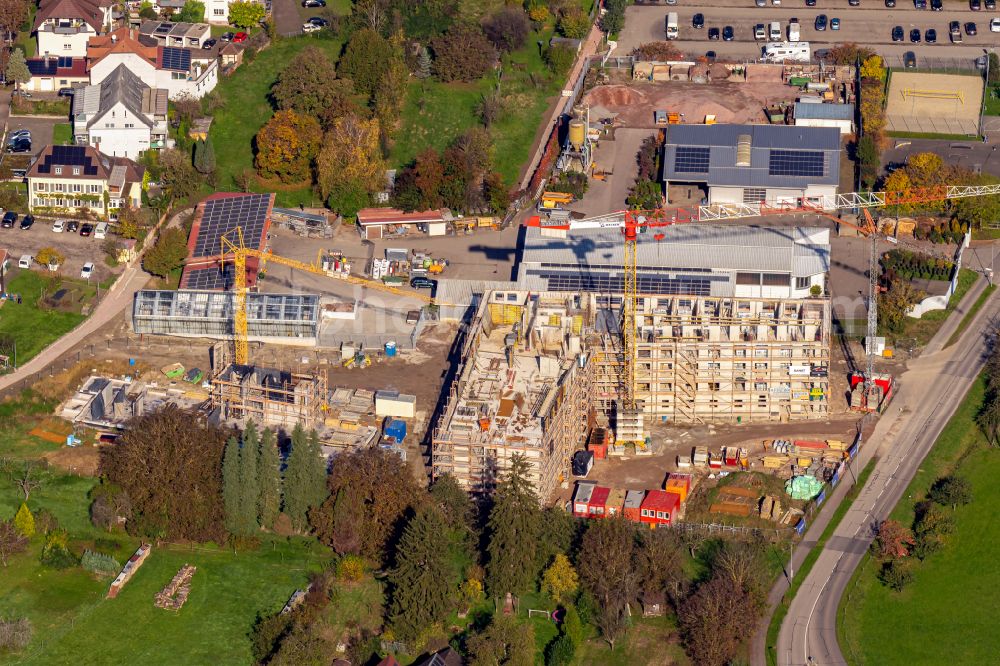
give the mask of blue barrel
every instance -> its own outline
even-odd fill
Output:
[[[396,356],[397,352],[397,346],[394,341],[390,341],[385,344],[385,351],[387,357],[392,357]]]

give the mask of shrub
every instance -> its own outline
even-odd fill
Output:
[[[567,635],[563,634],[550,643],[546,650],[546,657],[545,662],[547,666],[566,666],[572,663],[575,655],[575,647],[573,642]]]
[[[571,49],[562,45],[555,45],[549,47],[545,52],[544,57],[546,64],[553,73],[559,76],[565,75],[572,66],[577,54]]]
[[[338,579],[342,581],[355,582],[359,581],[364,577],[367,568],[365,560],[361,557],[353,554],[348,554],[340,558],[336,565],[336,574]]]
[[[913,579],[913,569],[910,561],[900,559],[884,562],[879,572],[878,577],[881,582],[895,591],[902,591]]]
[[[69,550],[68,543],[68,534],[65,529],[60,529],[52,532],[47,535],[41,556],[41,562],[47,566],[57,569],[64,569],[77,565],[78,561]]]
[[[24,648],[29,644],[32,637],[33,629],[30,620],[24,618],[20,618],[15,620],[0,620],[0,650],[18,651]]]
[[[92,551],[88,549],[82,555],[80,565],[86,570],[101,575],[116,575],[122,568],[121,564],[111,556],[105,554]]]
[[[22,503],[14,518],[14,527],[21,536],[29,538],[34,535],[36,530],[34,517],[26,503]]]

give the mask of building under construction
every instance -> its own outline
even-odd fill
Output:
[[[471,492],[489,491],[517,452],[528,457],[537,491],[544,501],[569,474],[570,457],[597,422],[627,429],[617,439],[640,440],[630,422],[619,424],[624,385],[620,307],[610,296],[575,292],[533,292],[521,290],[488,292],[474,315],[460,370],[432,437],[432,476],[450,473]],[[783,421],[827,417],[830,346],[830,306],[827,297],[775,298],[644,295],[638,298],[635,323],[637,335],[634,393],[639,426],[652,420],[671,423]]]
[[[328,395],[325,374],[304,374],[251,366],[229,365],[211,380],[211,409],[218,410],[221,420],[242,422],[252,421],[261,426],[282,428],[290,430],[296,425],[313,428],[322,423]]]

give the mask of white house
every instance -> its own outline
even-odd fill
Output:
[[[794,106],[794,125],[801,127],[837,127],[841,135],[854,133],[854,104],[814,103],[796,102]]]
[[[200,98],[212,90],[218,82],[218,60],[211,53],[200,48],[187,48],[163,46],[148,46],[140,42],[130,30],[122,28],[107,36],[91,40],[88,50],[89,71],[91,84],[99,84],[122,64],[149,87],[167,90],[170,100],[186,94],[195,98]]]
[[[122,63],[100,83],[86,87],[74,95],[72,112],[75,143],[92,146],[106,155],[135,159],[147,150],[160,148],[166,145],[168,133],[167,116],[167,90],[150,88]]]
[[[50,92],[69,87],[76,88],[87,85],[89,80],[86,59],[82,57],[75,58],[70,56],[48,56],[37,58],[30,58],[26,60],[31,77],[27,83],[22,85],[22,89],[33,91]]]
[[[36,14],[34,26],[38,45],[37,56],[67,56],[82,57],[86,55],[88,41],[91,37],[106,33],[113,25],[113,11],[114,3],[109,0],[42,0]]]
[[[211,37],[211,27],[204,23],[191,23],[151,20],[144,20],[139,27],[139,37],[158,46],[166,46],[186,48],[202,48],[205,41]]]
[[[88,208],[102,218],[117,219],[117,211],[126,206],[137,208],[141,206],[141,193],[144,168],[129,159],[104,155],[89,146],[59,146],[49,145],[44,148],[31,164],[27,172],[29,192],[29,209],[33,212],[46,211],[71,213]]]

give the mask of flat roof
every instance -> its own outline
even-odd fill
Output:
[[[411,224],[424,223],[445,222],[443,211],[439,209],[421,211],[405,212],[399,209],[387,208],[366,208],[358,211],[357,216],[358,223],[363,227],[372,226],[379,226],[389,224]]]
[[[794,117],[797,119],[816,119],[841,120],[854,121],[854,104],[814,103],[808,103],[796,102],[794,106]]]
[[[656,267],[662,270],[704,271],[749,270],[765,272],[788,272],[796,276],[805,276],[828,272],[830,263],[829,230],[821,227],[761,227],[727,224],[685,224],[666,227],[656,231],[664,237],[657,241],[653,233],[638,234],[637,263],[639,267]],[[577,229],[569,231],[566,238],[544,237],[539,228],[528,227],[525,232],[522,263],[569,267],[610,267],[618,271],[624,264],[624,246],[620,229]]]

